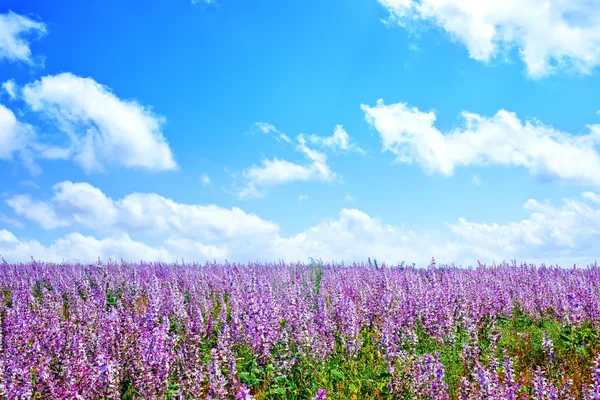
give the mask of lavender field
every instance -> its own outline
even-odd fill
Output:
[[[326,399],[600,399],[600,268],[568,269],[510,265],[464,269],[431,266],[425,269],[362,265],[207,264],[201,265],[131,264],[65,265],[36,263],[0,265],[0,397],[4,399]]]

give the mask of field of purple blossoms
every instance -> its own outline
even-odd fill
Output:
[[[397,266],[299,264],[201,265],[123,264],[62,265],[33,262],[26,264],[0,264],[0,399],[394,399],[600,399],[600,268],[572,269],[510,265],[465,269],[431,266],[425,269]]]

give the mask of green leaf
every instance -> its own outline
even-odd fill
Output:
[[[284,395],[286,394],[286,392],[285,388],[277,387],[278,388],[273,388],[269,390],[269,394]]]
[[[344,374],[337,370],[333,369],[332,371],[331,369],[331,374],[333,378],[338,380],[342,380],[345,378]]]
[[[239,373],[240,381],[245,384],[249,384],[251,379],[250,373],[246,371]]]
[[[379,374],[379,377],[383,379],[392,377],[392,375],[389,371],[385,370],[383,371]]]

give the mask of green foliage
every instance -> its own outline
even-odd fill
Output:
[[[136,397],[135,396],[131,379],[127,376],[126,378],[121,381],[120,387],[121,399],[124,400],[132,400]]]
[[[236,362],[237,379],[255,393],[257,399],[311,399],[319,388],[327,389],[328,399],[381,399],[410,398],[408,394],[396,398],[389,390],[393,375],[388,371],[389,366],[379,350],[377,333],[369,328],[363,328],[360,334],[363,345],[354,357],[348,356],[339,337],[333,354],[325,360],[318,360],[305,357],[295,348],[287,348],[281,343],[276,344],[270,357],[259,357],[247,346],[236,346],[232,349]],[[511,317],[482,321],[475,340],[485,360],[501,360],[505,348],[508,355],[516,357],[515,371],[517,376],[523,379],[529,391],[530,385],[528,371],[533,371],[537,366],[546,365],[551,362],[566,366],[571,376],[579,374],[584,380],[588,378],[594,355],[600,347],[600,332],[589,325],[575,326],[563,324],[554,318],[534,319],[516,309]],[[458,398],[461,377],[468,375],[472,372],[463,360],[463,345],[474,344],[470,335],[465,329],[459,328],[450,340],[442,340],[430,334],[418,323],[415,328],[416,340],[413,344],[407,341],[403,344],[404,350],[416,357],[438,353],[445,370],[445,379],[452,399]],[[216,347],[219,323],[215,323],[213,330],[209,332],[198,348],[203,360],[209,361],[211,349]],[[545,332],[553,342],[557,360],[548,360],[543,351],[542,339]],[[296,363],[287,369],[278,368],[277,361],[278,354],[285,351],[294,355]],[[133,398],[126,378],[122,383],[122,398]],[[171,382],[169,388],[170,398],[177,398],[178,388],[177,382]],[[500,334],[496,353],[491,353],[492,336]],[[209,313],[213,316],[219,315],[220,309],[216,308]],[[176,326],[171,326],[173,331],[183,334]],[[318,272],[318,263],[314,269]],[[401,364],[395,367],[401,369]]]
[[[313,289],[313,293],[316,297],[320,292],[321,284],[323,273],[323,269],[324,269],[322,260],[316,261],[314,258],[310,257],[311,263],[311,277],[314,284]]]
[[[5,289],[3,290],[2,291],[2,300],[4,304],[7,308],[11,308],[12,306],[12,300],[11,293],[12,293],[10,289]]]
[[[53,289],[49,282],[48,282],[44,279],[39,279],[41,280],[37,280],[33,288],[33,297],[37,299],[40,303],[42,303],[44,299],[44,290],[46,290],[51,293]]]
[[[117,301],[119,294],[118,292],[110,288],[107,288],[106,295],[106,310],[109,311],[111,307],[117,307]]]
[[[303,358],[299,353],[295,353],[297,362],[287,373],[278,372],[276,366],[271,362],[262,365],[251,350],[245,347],[235,348],[237,362],[236,367],[240,381],[254,391],[261,394],[260,399],[311,399],[319,388],[326,388],[329,399],[378,399],[387,398],[388,390],[387,386],[391,377],[374,341],[375,337],[373,332],[363,331],[363,347],[354,358],[348,358],[340,342],[334,355],[325,361]],[[273,352],[274,359],[279,350],[275,348]]]

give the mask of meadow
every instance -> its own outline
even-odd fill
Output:
[[[472,268],[441,267],[387,266],[369,262],[363,265],[289,264],[164,264],[142,263],[52,264],[33,261],[26,264],[0,263],[0,399],[471,399],[600,399],[600,268],[563,268],[510,264]]]

